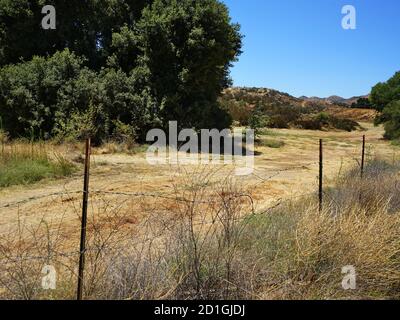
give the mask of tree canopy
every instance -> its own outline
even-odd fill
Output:
[[[386,82],[382,83],[378,83],[377,85],[373,87],[371,92],[370,99],[373,104],[378,111],[382,111],[386,106],[392,102],[400,99],[400,72],[396,72],[395,75]]]
[[[377,110],[381,112],[381,115],[377,118],[376,123],[383,123],[385,126],[385,137],[389,139],[395,140],[400,139],[400,72],[397,72],[394,76],[384,83],[379,83],[373,87],[370,97],[371,102]]]
[[[90,66],[100,68],[105,62],[111,51],[112,35],[125,25],[133,26],[136,21],[140,18],[142,9],[153,1],[149,0],[51,0],[0,0],[0,42],[2,50],[0,54],[0,65],[19,62],[21,58],[26,61],[36,55],[41,56],[47,56],[67,48],[79,55],[85,56],[88,60]],[[41,22],[44,16],[41,12],[44,5],[52,5],[56,8],[57,16],[56,30],[44,30],[41,26]]]
[[[394,101],[388,104],[384,109],[382,115],[382,122],[384,122],[385,130],[385,138],[392,140],[399,140],[400,138],[400,100],[396,101]]]
[[[230,118],[219,106],[217,99],[222,89],[230,84],[229,69],[241,52],[241,38],[239,26],[231,22],[227,7],[218,0],[117,0],[0,0],[0,115],[4,129],[14,136],[21,136],[29,134],[52,136],[64,128],[74,127],[70,122],[77,114],[86,119],[96,119],[103,128],[104,136],[111,135],[117,122],[132,126],[141,140],[144,131],[155,126],[166,126],[169,120],[177,120],[181,127],[198,128],[223,128],[230,124]],[[57,11],[57,30],[42,30],[41,23],[43,16],[40,9],[45,5],[54,5]],[[85,113],[96,114],[96,117],[83,117]]]

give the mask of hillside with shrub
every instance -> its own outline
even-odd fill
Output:
[[[267,126],[271,128],[292,128],[316,130],[324,130],[335,129],[348,131],[352,131],[361,128],[356,119],[353,119],[351,114],[344,115],[337,111],[351,110],[349,106],[347,108],[323,101],[318,102],[300,98],[296,98],[286,93],[264,88],[229,88],[224,91],[220,99],[222,106],[238,124],[246,126],[252,123],[254,117],[259,117],[262,115]]]

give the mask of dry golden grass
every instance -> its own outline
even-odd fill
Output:
[[[347,108],[331,106],[327,108],[327,112],[339,118],[346,119],[350,119],[356,121],[373,122],[373,121],[376,117],[378,113],[376,110],[372,109],[363,109]]]
[[[229,175],[232,170],[229,166],[203,167],[149,166],[143,154],[126,154],[126,150],[113,144],[93,149],[91,183],[89,244],[85,297],[89,299],[196,299],[200,298],[221,299],[331,299],[398,298],[399,286],[399,222],[400,200],[398,196],[399,169],[395,161],[395,149],[382,139],[382,128],[363,123],[366,128],[369,164],[364,181],[359,180],[359,167],[347,173],[360,157],[361,132],[320,132],[301,130],[270,130],[266,136],[285,143],[279,150],[259,145],[254,175],[236,180]],[[0,297],[10,299],[74,299],[77,267],[82,179],[77,175],[61,182],[53,180],[36,185],[1,189],[0,208],[0,260]],[[325,195],[324,212],[317,210],[316,195],[300,197],[316,190],[318,137],[325,140]],[[55,265],[59,275],[57,291],[41,290],[42,266],[50,262]],[[353,264],[357,273],[357,291],[344,291],[341,286],[341,268]],[[46,146],[79,163],[83,149],[81,144]],[[380,154],[387,164],[371,160]],[[21,215],[24,227],[17,231]],[[281,205],[274,207],[278,199],[283,199]],[[29,157],[29,144],[25,144],[25,150]],[[141,192],[155,196],[139,196]]]
[[[377,161],[372,161],[366,169],[366,175],[364,180],[357,178],[352,171],[340,178],[336,186],[326,191],[326,199],[323,212],[319,211],[314,199],[304,199],[287,203],[283,208],[278,208],[267,217],[257,218],[250,232],[256,235],[245,238],[247,242],[256,243],[255,247],[265,252],[265,262],[268,266],[270,274],[265,281],[273,285],[261,285],[262,297],[268,299],[348,299],[399,298],[400,278],[400,207],[397,197],[400,165],[390,165]],[[348,291],[344,290],[341,284],[344,276],[341,272],[344,266],[354,266],[357,276],[357,289]]]
[[[145,199],[137,199],[147,219],[134,222],[123,206],[112,205],[107,199],[97,201],[96,213],[89,219],[85,298],[90,299],[283,299],[378,299],[399,298],[400,276],[400,204],[396,199],[400,165],[373,160],[367,167],[364,180],[355,177],[351,171],[339,177],[336,185],[326,190],[324,208],[320,213],[315,197],[298,198],[267,210],[255,211],[252,195],[230,176],[214,184],[212,177],[217,173],[203,168],[186,176],[185,183],[174,186],[176,196],[149,204]],[[32,299],[70,299],[74,297],[78,252],[63,254],[68,247],[68,231],[62,228],[63,222],[55,220],[51,226],[44,217],[36,228],[23,224],[14,232],[2,237],[0,255],[3,262],[0,275],[4,298]],[[52,262],[59,272],[58,287],[54,292],[40,289],[41,266]],[[342,288],[342,268],[350,265],[356,269],[356,289],[347,291]]]
[[[388,214],[386,207],[376,211],[373,215],[367,214],[365,210],[358,208],[356,204],[350,211],[340,213],[337,217],[333,217],[326,211],[321,213],[317,210],[306,210],[300,218],[296,231],[296,263],[293,271],[299,276],[293,280],[298,280],[298,289],[288,293],[288,297],[292,297],[305,299],[314,298],[320,299],[353,297],[354,298],[375,298],[398,297],[398,290],[400,283],[399,261],[400,245],[400,218],[399,214]],[[357,289],[353,292],[346,292],[341,287],[342,276],[341,269],[349,265],[354,266],[357,273]]]

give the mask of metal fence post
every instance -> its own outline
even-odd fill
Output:
[[[361,168],[361,177],[362,179],[364,175],[365,161],[365,152],[366,140],[366,136],[364,135],[363,134],[362,150]]]
[[[81,231],[80,246],[79,273],[78,277],[77,300],[82,300],[83,294],[84,271],[85,261],[86,239],[87,212],[88,205],[89,187],[90,158],[91,152],[91,140],[89,137],[86,141],[85,162],[84,181],[83,192],[82,215]]]
[[[320,212],[322,212],[323,206],[323,141],[324,140],[320,139],[319,158],[319,208]]]

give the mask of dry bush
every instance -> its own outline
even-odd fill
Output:
[[[219,177],[217,172],[213,172],[208,169],[201,169],[197,172],[191,173],[183,183],[175,187],[176,201],[175,207],[172,213],[174,226],[171,230],[170,235],[171,240],[168,244],[168,254],[170,261],[174,267],[174,272],[177,283],[177,287],[172,297],[178,299],[223,299],[242,298],[248,296],[247,270],[242,268],[242,262],[238,254],[238,246],[241,235],[243,218],[254,210],[251,196],[231,177]]]
[[[183,182],[178,185],[174,185],[174,189],[169,196],[153,203],[143,202],[142,210],[146,213],[146,218],[138,228],[140,231],[133,235],[136,241],[126,241],[123,249],[104,260],[112,262],[105,275],[100,296],[107,299],[199,299],[242,298],[251,296],[249,288],[251,270],[247,272],[237,252],[244,216],[252,212],[252,198],[230,178],[221,179],[216,172],[203,167],[193,173],[182,172]]]
[[[104,289],[99,296],[105,299],[119,300],[123,299],[144,300],[155,300],[167,298],[173,290],[175,282],[170,271],[170,267],[163,251],[158,251],[151,248],[151,245],[145,244],[139,245],[133,245],[127,248],[126,252],[119,252],[111,256],[106,259],[110,265],[104,280]]]
[[[311,297],[342,297],[348,295],[360,298],[385,297],[399,297],[398,290],[400,286],[400,227],[400,200],[398,196],[399,172],[399,164],[389,164],[376,158],[367,164],[363,178],[358,177],[360,172],[356,169],[352,170],[339,179],[337,186],[328,190],[326,194],[328,201],[323,212],[313,209],[306,210],[300,217],[296,233],[297,254],[301,261],[300,266],[304,277],[311,280]],[[357,272],[358,289],[351,293],[346,293],[341,290],[341,268],[348,265],[354,266]]]
[[[158,238],[155,234],[154,227],[162,234],[162,226],[158,226],[158,221],[151,216],[145,217],[138,222],[135,213],[129,210],[130,202],[126,200],[121,202],[120,206],[112,206],[110,200],[103,199],[105,205],[101,212],[97,212],[89,222],[88,228],[87,253],[85,273],[85,298],[90,299],[158,299],[169,290],[168,275],[163,277],[167,269],[165,262],[165,251],[157,242]],[[145,201],[145,199],[135,198],[135,202]]]
[[[395,162],[392,164],[376,158],[367,163],[365,169],[363,178],[360,177],[360,168],[355,168],[339,177],[335,187],[327,189],[325,193],[327,200],[332,202],[332,207],[333,213],[351,209],[356,204],[360,206],[367,212],[373,214],[385,207],[391,213],[396,213],[400,211],[400,197],[397,195],[400,190],[400,164]]]
[[[76,295],[79,255],[79,238],[80,232],[79,225],[71,226],[71,221],[67,222],[64,215],[56,217],[50,212],[46,212],[39,221],[27,215],[20,215],[15,223],[11,223],[8,231],[0,236],[0,298],[7,299],[74,299]],[[103,296],[104,280],[106,274],[114,262],[113,258],[124,249],[126,244],[132,237],[133,230],[132,223],[133,219],[131,210],[126,210],[126,201],[117,201],[118,205],[113,205],[111,200],[104,196],[92,195],[91,200],[91,206],[88,217],[87,231],[84,295],[88,299],[95,299]],[[53,266],[57,273],[57,286],[55,290],[46,290],[42,289],[43,268],[48,265]],[[81,208],[77,207],[75,211],[80,220]]]

